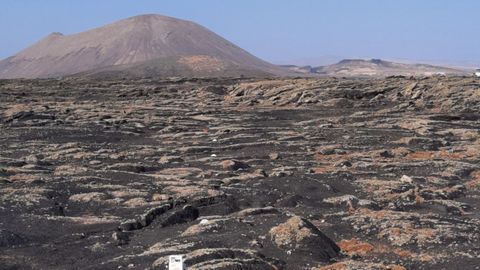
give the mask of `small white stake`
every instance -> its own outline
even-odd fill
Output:
[[[185,270],[184,263],[184,259],[183,255],[172,255],[170,256],[169,257],[169,270]]]

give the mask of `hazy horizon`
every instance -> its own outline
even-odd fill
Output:
[[[70,2],[55,0],[37,1],[29,0],[21,1],[5,0],[0,11],[0,33],[3,37],[0,53],[1,60],[22,50],[52,32],[61,32],[66,35],[80,32],[122,19],[141,14],[159,14],[193,21],[206,27],[262,59],[277,64],[320,65],[332,63],[343,58],[378,58],[390,60],[409,61],[458,66],[471,67],[480,65],[480,38],[478,34],[479,26],[476,19],[480,6],[480,2],[471,0],[455,1],[389,1],[371,0],[361,1],[332,0],[324,1],[302,0],[293,2],[268,0],[264,1],[254,1],[230,2],[215,0],[197,1],[187,0],[173,1],[167,0],[154,3],[146,0],[129,1],[117,0]]]

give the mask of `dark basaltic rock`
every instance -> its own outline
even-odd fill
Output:
[[[0,184],[10,184],[13,182],[5,178],[1,178],[0,176]]]
[[[146,171],[146,167],[145,166],[141,164],[127,163],[118,163],[109,166],[105,169],[111,170],[126,171],[128,172],[141,173]]]
[[[221,163],[223,169],[228,170],[235,171],[243,169],[248,169],[249,167],[246,163],[236,160],[226,160]]]
[[[186,205],[180,210],[178,210],[170,214],[161,222],[161,226],[164,227],[171,226],[177,224],[193,221],[199,217],[199,211],[197,208],[190,205]]]
[[[161,215],[165,213],[172,208],[172,205],[168,204],[166,204],[159,207],[156,207],[151,209],[146,212],[141,216],[139,221],[142,226],[144,227],[148,226],[152,223],[154,219]]]
[[[134,219],[129,219],[131,220],[127,220],[121,223],[118,228],[122,231],[130,231],[142,229],[144,227],[141,222],[138,221]]]
[[[165,204],[158,207],[152,208],[148,210],[137,219],[133,219],[127,220],[121,223],[118,228],[121,231],[130,231],[139,230],[150,225],[157,217],[162,215],[164,214],[171,209],[172,209],[172,205],[170,204]]]
[[[393,153],[390,152],[392,151],[384,150],[386,151],[381,151],[379,154],[379,156],[386,158],[391,158],[395,157]]]
[[[25,241],[24,237],[21,236],[10,231],[0,229],[0,247],[11,247],[15,246],[20,245],[25,242]]]
[[[128,232],[124,232],[118,231],[112,234],[112,238],[115,242],[117,245],[122,246],[120,245],[125,245],[129,244],[130,240],[130,237],[132,234]]]

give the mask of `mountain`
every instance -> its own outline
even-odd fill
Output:
[[[164,76],[225,76],[281,74],[283,70],[256,57],[205,28],[192,22],[158,15],[143,15],[126,19],[95,29],[72,35],[64,35],[60,33],[53,33],[21,52],[0,62],[0,78],[39,78],[65,76],[80,73],[90,75],[101,75]]]
[[[282,66],[294,72],[313,75],[335,76],[356,77],[383,76],[400,75],[411,76],[418,75],[422,76],[441,75],[459,75],[467,73],[463,70],[424,64],[408,64],[386,61],[378,59],[365,60],[363,59],[346,59],[334,64],[326,66],[316,67],[306,66],[302,67],[296,66]]]

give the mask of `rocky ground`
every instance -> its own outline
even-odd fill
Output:
[[[288,79],[266,80],[224,79],[119,80],[90,81],[86,79],[44,80],[0,80],[0,269],[166,269],[168,254],[185,254],[187,269],[301,269],[316,270],[359,269],[480,269],[480,80],[464,77],[415,78],[391,77],[384,79]]]

